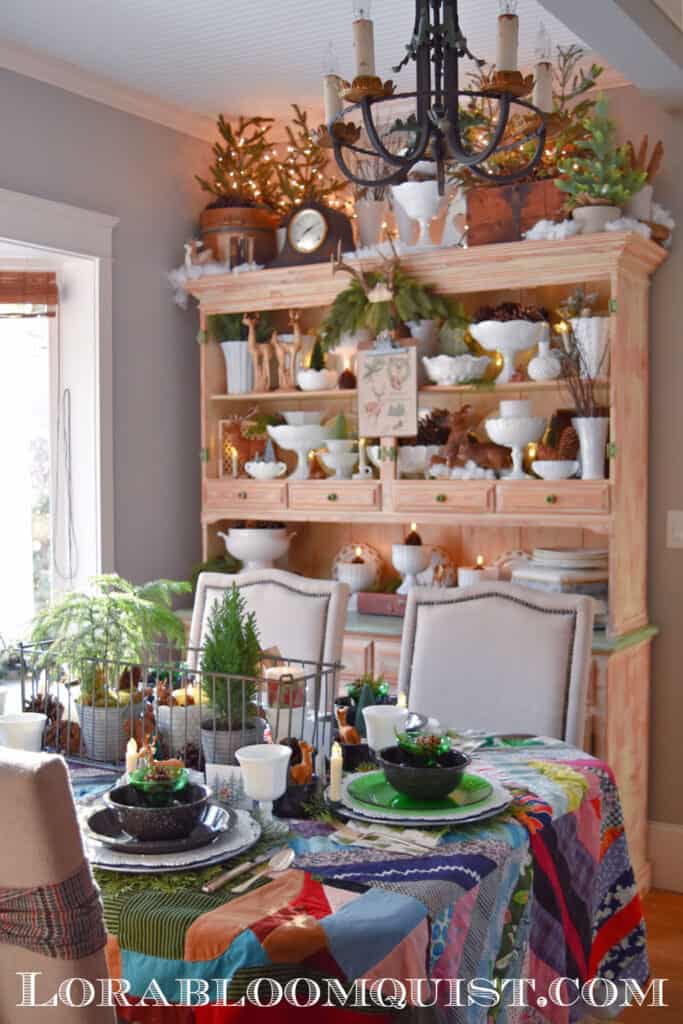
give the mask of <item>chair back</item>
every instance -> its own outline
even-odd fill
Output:
[[[73,877],[84,864],[85,856],[66,765],[62,757],[0,747],[0,805],[3,809],[4,830],[0,848],[0,889],[20,889],[57,885]],[[76,1009],[63,1005],[40,1008],[16,1007],[22,998],[22,987],[18,972],[41,972],[36,984],[36,1002],[44,1002],[56,992],[61,982],[70,978],[85,978],[95,986],[96,1000],[100,998],[99,980],[108,978],[104,949],[77,959],[63,959],[4,942],[0,933],[0,1021],[20,1021],[24,1024],[71,1024],[76,1019],[83,1024],[113,1024],[115,1017],[114,1009],[93,1006]],[[81,998],[78,985],[74,991],[74,999]]]
[[[492,581],[461,588],[414,588],[409,592],[404,623],[399,674],[399,689],[408,695],[410,709],[437,718],[443,726],[460,729],[479,729],[508,733],[531,733],[556,737],[581,746],[583,738],[593,624],[593,602],[589,597],[543,593],[512,584]]]
[[[315,662],[336,663],[341,661],[342,647],[349,591],[348,585],[335,581],[309,579],[277,569],[263,569],[232,575],[216,573],[202,573],[198,580],[190,633],[189,668],[199,668],[199,649],[203,644],[209,616],[215,603],[223,598],[225,591],[236,585],[244,597],[247,609],[255,613],[262,649],[277,647],[284,658]]]

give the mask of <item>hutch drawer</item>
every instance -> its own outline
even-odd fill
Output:
[[[204,505],[210,511],[238,510],[239,514],[247,517],[250,511],[259,511],[270,510],[274,512],[285,509],[287,505],[287,484],[283,482],[223,479],[205,480]]]
[[[381,509],[381,485],[377,483],[358,481],[341,481],[330,479],[326,481],[307,481],[293,482],[289,484],[289,507],[294,510],[327,511],[334,512],[376,510]]]
[[[608,481],[558,481],[554,482],[526,480],[499,483],[496,487],[496,507],[499,512],[525,512],[543,514],[574,512],[601,514],[610,513],[610,487]]]
[[[394,511],[417,514],[421,512],[442,510],[452,512],[472,513],[493,511],[494,503],[495,485],[488,481],[396,481],[392,488]]]

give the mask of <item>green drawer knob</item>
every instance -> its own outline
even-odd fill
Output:
[[[442,493],[438,493],[435,498],[436,502],[441,503],[445,503],[447,499],[446,495]]]
[[[331,502],[334,502],[338,500],[338,496],[336,493],[332,492],[327,495],[327,500]]]
[[[557,496],[554,494],[548,494],[545,499],[547,503],[552,505],[557,503]]]
[[[242,490],[237,493],[237,495],[238,499],[242,500],[246,500],[247,498],[247,492]]]

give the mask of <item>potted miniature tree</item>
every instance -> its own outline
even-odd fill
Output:
[[[214,606],[209,616],[201,657],[202,685],[205,699],[213,707],[213,718],[202,723],[201,736],[202,750],[206,763],[233,764],[235,751],[241,747],[259,742],[262,737],[262,720],[257,716],[256,697],[261,655],[258,632],[254,613],[247,613],[245,599],[234,584]]]
[[[220,344],[226,365],[226,386],[228,394],[241,394],[251,392],[254,386],[254,368],[248,341],[248,326],[242,313],[230,314],[211,314],[207,319],[207,332],[210,339]],[[259,344],[268,341],[274,329],[267,314],[259,314],[255,324],[256,340]]]
[[[213,252],[216,259],[231,265],[235,262],[246,262],[248,253],[243,251],[235,261],[231,248],[233,240],[248,239],[253,240],[253,259],[258,263],[268,264],[276,253],[275,231],[279,221],[278,202],[280,195],[275,172],[274,152],[269,136],[272,119],[260,117],[245,118],[240,117],[235,128],[220,115],[217,124],[221,139],[213,145],[214,162],[210,168],[210,178],[197,177],[198,184],[215,198],[201,215],[200,223],[204,245]]]
[[[41,611],[34,621],[31,642],[45,646],[34,667],[34,671],[60,672],[67,678],[80,683],[76,705],[86,748],[91,757],[105,761],[116,761],[121,757],[126,738],[124,722],[133,715],[131,704],[143,700],[137,685],[140,679],[139,663],[150,660],[152,647],[163,639],[174,645],[183,646],[185,638],[184,625],[171,608],[173,597],[190,591],[190,583],[159,580],[137,586],[114,574],[93,577],[89,592],[68,592],[55,604]]]
[[[619,218],[623,207],[646,183],[648,173],[633,164],[628,147],[615,145],[616,126],[608,116],[608,103],[603,97],[599,99],[593,113],[583,120],[586,136],[574,143],[575,152],[558,162],[561,177],[555,179],[555,186],[567,195],[566,205],[572,212],[573,219],[581,224],[582,234],[604,231],[608,223]]]

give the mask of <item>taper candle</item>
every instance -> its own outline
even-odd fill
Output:
[[[517,5],[517,0],[499,0],[500,13],[498,19],[497,55],[496,62],[496,71],[518,71],[518,54],[519,20],[516,13]]]
[[[336,741],[332,746],[330,760],[330,783],[329,792],[331,801],[336,802],[341,801],[342,791],[342,781],[343,755],[341,745]]]
[[[340,94],[340,90],[342,82],[341,77],[335,73],[327,73],[323,79],[323,93],[325,122],[328,124],[341,112],[343,106]]]
[[[126,766],[126,773],[129,774],[137,769],[138,765],[138,748],[137,743],[134,737],[131,737],[128,741],[126,747],[126,756],[125,760]]]

